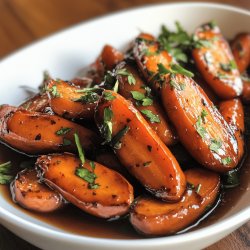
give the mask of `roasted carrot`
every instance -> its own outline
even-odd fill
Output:
[[[41,171],[41,179],[47,184],[57,191],[67,200],[87,213],[103,218],[107,218],[120,216],[128,212],[130,205],[133,200],[133,188],[124,177],[123,177],[118,173],[98,163],[86,160],[82,167],[80,159],[73,155],[68,153],[63,154],[54,154],[38,158],[36,165]]]
[[[159,43],[154,37],[149,34],[141,33],[135,40],[133,48],[133,54],[135,58],[137,64],[142,73],[147,80],[149,84],[157,93],[158,89],[159,91],[160,85],[157,80],[158,69],[158,65],[161,64],[166,68],[169,69],[170,65],[173,61],[172,57],[166,50],[162,50]]]
[[[58,116],[39,113],[16,108],[8,105],[3,105],[0,110],[0,139],[8,145],[18,150],[27,154],[39,154],[51,152],[74,151],[76,150],[73,137],[73,133],[77,132],[82,140],[82,145],[85,150],[90,150],[95,148],[95,145],[99,143],[99,138],[94,132],[79,125],[64,119]]]
[[[130,214],[130,221],[134,228],[139,232],[146,235],[156,236],[157,235],[166,235],[173,234],[185,228],[196,221],[201,215],[205,213],[207,208],[213,205],[218,195],[220,186],[220,177],[216,173],[201,169],[191,169],[186,171],[185,170],[186,179],[189,184],[185,193],[181,200],[176,203],[167,203],[148,197],[141,197],[136,200],[132,206],[132,210]]]
[[[128,64],[124,63],[120,66],[123,67],[117,70],[119,74],[119,71],[126,72],[129,74],[132,74],[134,81],[132,82],[127,79],[129,79],[127,75],[118,74],[117,76],[119,83],[119,93],[125,98],[131,101],[133,104],[139,111],[147,109],[159,117],[159,122],[151,122],[149,118],[144,114],[142,114],[152,128],[160,138],[166,145],[171,145],[177,143],[177,136],[166,115],[156,98],[152,95],[150,87],[146,86],[141,78],[135,68]]]
[[[236,36],[231,45],[232,51],[237,65],[240,72],[241,73],[242,73],[246,70],[250,63],[250,33],[241,33]]]
[[[103,94],[102,98],[99,102],[96,110],[95,119],[100,131],[107,143],[112,145],[118,158],[131,174],[135,176],[142,184],[145,188],[156,196],[165,200],[174,201],[179,200],[184,192],[186,183],[184,175],[177,161],[167,147],[154,132],[140,113],[131,103],[115,92],[106,90]],[[157,117],[148,112],[152,120],[157,119]]]
[[[50,106],[53,111],[60,116],[70,119],[87,119],[85,120],[93,119],[94,109],[96,105],[99,98],[99,95],[95,92],[88,88],[79,89],[81,88],[71,83],[59,80],[55,81],[56,80],[51,80],[47,85],[46,91],[49,97]]]
[[[64,203],[62,196],[58,192],[51,189],[43,183],[40,183],[35,169],[25,169],[17,174],[15,180],[11,184],[11,191],[13,200],[20,205],[26,209],[38,212],[51,212],[56,210],[62,207]]]
[[[227,41],[224,39],[218,26],[217,26],[212,23],[208,23],[203,25],[196,30],[195,34],[196,42],[196,46],[192,52],[195,63],[197,67],[206,81],[220,98],[227,99],[233,98],[239,96],[242,92],[243,87],[239,71],[236,64],[232,53]]]
[[[74,84],[76,86],[78,86],[82,88],[86,88],[91,86],[92,84],[92,79],[91,79],[87,77],[76,77],[70,80],[70,82]]]
[[[243,80],[243,92],[241,98],[242,96],[242,101],[245,103],[250,103],[250,79],[246,79],[248,80]]]
[[[49,99],[46,93],[41,94],[39,93],[32,97],[27,100],[18,107],[20,107],[25,109],[29,111],[40,112],[45,112],[48,107],[49,109]]]
[[[244,111],[243,106],[240,99],[234,99],[230,100],[224,101],[219,104],[219,110],[222,115],[229,125],[232,131],[233,131],[238,144],[238,156],[239,160],[241,159],[244,153],[244,133],[245,129],[244,124]]]
[[[237,155],[238,151],[237,142],[232,131],[224,119],[202,89],[192,79],[182,75],[178,74],[171,77],[162,85],[161,94],[163,105],[168,114],[169,117],[175,127],[180,140],[187,150],[199,163],[208,168],[220,172],[226,172],[236,166],[239,160]]]

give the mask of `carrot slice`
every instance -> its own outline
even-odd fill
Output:
[[[34,96],[30,98],[20,105],[19,107],[23,108],[29,111],[40,112],[45,112],[48,107],[49,109],[49,99],[47,95],[48,94],[42,93],[44,94],[37,94]]]
[[[86,161],[82,167],[81,164],[80,159],[73,155],[68,153],[62,154],[54,154],[46,156],[42,156],[38,159],[36,164],[41,171],[41,177],[43,181],[57,191],[67,200],[84,211],[95,216],[103,218],[109,218],[122,215],[128,212],[130,205],[133,200],[133,187],[129,184],[127,180],[118,173],[98,163],[94,162]],[[94,177],[95,184],[91,183]]]
[[[115,92],[106,90],[103,94],[102,98],[99,102],[96,111],[95,118],[100,131],[106,140],[108,142],[113,146],[116,154],[120,161],[128,170],[132,174],[140,181],[145,188],[156,196],[166,200],[175,201],[180,199],[185,189],[186,184],[184,175],[178,163],[175,158],[166,146],[155,133],[140,113],[131,103]],[[151,120],[157,118],[152,116]]]
[[[156,99],[152,94],[150,88],[146,86],[141,78],[135,68],[128,64],[122,63],[122,70],[124,70],[132,75],[134,79],[134,83],[129,83],[127,76],[121,75],[118,74],[119,88],[118,92],[125,98],[131,101],[136,108],[140,111],[145,109],[149,110],[154,114],[158,116],[160,122],[156,122],[152,123],[146,115],[142,113],[144,117],[148,122],[152,129],[153,129],[163,142],[164,144],[169,145],[174,145],[177,141],[177,136],[166,115],[159,103]]]
[[[15,108],[7,105],[3,105],[0,110],[0,137],[3,142],[16,149],[27,154],[38,154],[51,152],[74,151],[76,150],[73,133],[77,132],[82,140],[82,145],[85,150],[93,150],[99,142],[98,136],[92,131],[84,127],[64,119],[58,116],[39,113]]]
[[[64,203],[62,196],[58,192],[51,189],[44,184],[40,183],[37,174],[36,170],[32,169],[27,169],[18,173],[15,179],[11,184],[11,191],[13,200],[20,205],[26,209],[38,212],[51,212],[56,210],[62,207]]]
[[[238,156],[239,160],[241,159],[244,153],[244,133],[245,129],[244,124],[244,111],[243,106],[240,99],[234,99],[230,100],[224,101],[219,104],[219,110],[222,115],[227,122],[234,133],[236,139],[238,144]]]
[[[227,42],[223,37],[219,28],[219,27],[209,23],[210,24],[205,24],[198,28],[195,33],[195,37],[197,38],[199,45],[192,52],[194,59],[196,65],[199,70],[204,78],[214,91],[220,98],[227,99],[233,98],[239,96],[242,92],[243,87],[239,71],[235,62],[233,55],[229,46]]]
[[[130,222],[137,231],[146,235],[166,235],[173,234],[185,228],[196,221],[203,214],[204,214],[207,208],[213,205],[218,195],[220,184],[220,178],[218,174],[207,170],[197,169],[192,169],[185,171],[187,182],[190,184],[181,200],[176,203],[167,203],[148,197],[141,197],[136,200],[130,214]]]
[[[204,92],[194,80],[182,75],[178,74],[171,77],[162,85],[161,94],[163,105],[168,114],[169,117],[175,127],[180,140],[187,150],[199,163],[208,168],[220,172],[227,172],[236,166],[239,160],[237,155],[238,151],[237,142],[232,131],[224,119]]]
[[[73,84],[72,83],[59,80],[58,81],[52,80],[48,83],[46,90],[48,95],[51,108],[54,112],[60,116],[70,119],[87,119],[85,120],[93,119],[94,111],[99,97],[97,93],[93,91],[86,89],[81,89]]]

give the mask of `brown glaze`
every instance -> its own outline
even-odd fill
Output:
[[[171,64],[173,60],[171,56],[166,50],[162,50],[160,47],[159,41],[158,43],[155,38],[149,34],[141,33],[136,39],[134,43],[133,52],[136,62],[140,70],[151,87],[152,87],[157,93],[160,86],[160,85],[155,78],[155,77],[158,72],[158,64],[162,64],[165,68],[169,69]]]
[[[121,162],[128,170],[128,171],[140,181],[144,187],[156,196],[162,199],[172,201],[176,201],[180,199],[185,189],[186,184],[185,177],[177,161],[167,147],[154,132],[140,113],[131,103],[115,92],[107,90],[103,92],[103,96],[97,107],[95,117],[96,121],[101,133],[103,133],[104,110],[109,109],[113,112],[112,125],[112,137],[113,137],[126,126],[128,126],[128,130],[120,140],[120,146],[115,149],[115,153]],[[111,95],[115,98],[110,101],[105,100],[105,92]]]
[[[246,70],[250,63],[250,33],[241,33],[236,36],[231,45],[232,51],[234,57],[240,73],[242,73]]]
[[[237,143],[232,131],[224,119],[202,89],[190,78],[179,74],[164,82],[161,91],[161,96],[164,108],[167,112],[170,119],[175,127],[180,140],[187,150],[199,163],[208,168],[220,172],[227,172],[236,166],[239,160],[237,154],[238,150]],[[211,150],[210,148],[214,140],[221,143],[221,145],[218,150]],[[230,162],[225,163],[225,157],[230,157]],[[171,86],[171,81],[175,81],[176,87]],[[203,111],[205,113],[202,118]]]
[[[39,113],[16,108],[8,105],[3,105],[0,110],[0,137],[3,142],[18,150],[27,154],[37,154],[60,151],[75,151],[76,147],[74,141],[73,133],[77,132],[82,141],[82,146],[87,150],[93,149],[99,141],[98,136],[92,131],[58,116]],[[68,128],[71,130],[64,134],[58,136],[57,132],[63,128]],[[67,146],[65,143],[66,140]]]
[[[243,106],[240,99],[233,99],[231,100],[224,101],[219,104],[219,110],[222,115],[229,125],[232,131],[233,131],[238,144],[238,157],[240,161],[244,153],[244,134],[245,130],[244,121],[244,111]]]
[[[81,88],[69,82],[51,80],[47,85],[46,89],[49,99],[50,106],[53,112],[60,116],[64,117],[68,119],[84,119],[88,120],[93,119],[94,112],[97,102],[98,98],[98,94],[94,93],[95,99],[90,101],[79,100],[88,94],[88,92],[80,92]],[[56,90],[56,95],[52,92],[54,87]]]
[[[63,200],[61,195],[55,191],[54,191],[44,184],[40,183],[36,170],[32,169],[25,169],[18,173],[15,179],[11,184],[12,198],[16,203],[29,210],[46,213],[47,212],[51,212],[56,210],[63,206]]]
[[[37,94],[34,96],[30,98],[21,104],[19,107],[25,109],[29,111],[36,112],[45,112],[46,108],[50,107],[49,106],[49,99],[47,95],[47,94],[43,93],[45,94]]]
[[[136,91],[144,95],[147,95],[146,86],[144,82],[139,75],[136,69],[130,65],[124,63],[121,65],[123,70],[124,69],[132,74],[135,80],[135,84],[129,84],[127,76],[118,75],[117,77],[119,82],[119,93],[125,98],[131,101],[136,108],[140,111],[146,109],[152,111],[152,113],[158,116],[161,122],[157,123],[151,123],[149,119],[142,113],[144,117],[148,122],[148,123],[160,138],[166,145],[172,145],[177,142],[177,138],[176,134],[167,117],[164,111],[155,97],[150,94],[150,98],[154,101],[151,105],[144,106],[139,104],[137,106],[138,101],[133,98],[131,91]]]
[[[216,26],[212,28],[210,24],[205,24],[200,27],[196,30],[195,35],[198,39],[207,40],[211,45],[206,47],[202,46],[193,50],[192,54],[196,65],[199,70],[206,81],[220,98],[227,99],[233,98],[238,96],[242,93],[243,87],[239,71],[235,65],[231,68],[225,70],[225,67],[230,67],[230,63],[235,64],[233,55],[227,41],[223,37],[219,28]]]
[[[244,103],[250,103],[250,80],[248,81],[243,81],[243,88],[242,99]]]
[[[103,218],[109,218],[123,215],[128,212],[130,205],[133,200],[133,187],[118,173],[96,162],[93,162],[94,168],[90,166],[90,161],[87,160],[84,164],[84,168],[97,176],[95,182],[99,186],[95,188],[90,187],[88,182],[76,175],[77,168],[82,167],[79,158],[69,153],[65,153],[63,154],[56,154],[39,157],[36,164],[41,171],[41,177],[44,182],[51,187],[56,190],[67,200],[84,211],[95,216]]]
[[[188,183],[194,187],[188,188],[179,202],[175,203],[165,203],[152,198],[145,197],[141,197],[136,200],[130,214],[130,221],[136,230],[143,234],[152,236],[155,235],[166,235],[173,234],[185,228],[199,218],[205,211],[208,206],[212,206],[219,192],[220,184],[220,178],[218,174],[202,169],[191,169],[184,172]],[[197,190],[199,187],[199,193]]]

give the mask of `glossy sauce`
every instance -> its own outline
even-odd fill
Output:
[[[60,229],[75,234],[100,238],[127,239],[139,239],[144,237],[135,232],[135,231],[129,223],[128,219],[124,218],[120,220],[112,221],[108,221],[90,216],[79,209],[71,205],[69,205],[58,211],[50,213],[42,214],[29,211],[22,208],[18,205],[13,203],[8,186],[0,185],[0,192],[6,199],[11,204],[18,209],[33,217]],[[212,214],[208,216],[205,220],[203,220],[194,227],[190,226],[189,230],[195,230],[210,225],[227,216],[229,216],[230,212],[236,207],[238,202],[246,191],[250,190],[250,156],[249,153],[241,170],[240,186],[232,189],[227,189],[225,193],[222,196],[222,201]],[[15,152],[0,144],[0,162],[5,162],[11,159],[16,159],[11,163],[17,167],[24,160],[28,158]],[[250,146],[250,141],[248,137],[248,149]],[[243,201],[247,204],[249,204],[249,200]],[[203,216],[204,219],[207,216]],[[187,230],[183,230],[184,233]]]

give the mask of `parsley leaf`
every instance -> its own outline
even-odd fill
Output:
[[[130,91],[132,95],[132,96],[135,100],[142,101],[145,97],[146,96],[142,93],[137,91]]]
[[[67,146],[71,145],[71,141],[65,138],[63,138],[63,146]]]
[[[160,119],[158,115],[152,114],[154,113],[150,110],[141,110],[141,113],[145,115],[150,121],[152,123],[160,123]]]
[[[90,172],[89,170],[85,168],[80,167],[76,169],[75,174],[79,177],[81,178],[87,182],[88,182],[88,188],[91,189],[95,189],[99,188],[100,185],[96,183],[95,182],[95,181],[97,177],[95,173],[94,172]]]
[[[136,103],[139,105],[145,106],[149,106],[153,104],[153,100],[151,98],[144,96],[146,95],[138,91],[130,91],[132,95],[133,99],[134,99],[139,102]]]
[[[116,71],[116,75],[118,75],[127,76],[128,82],[130,85],[135,85],[136,81],[132,73],[125,69],[119,69],[117,70]]]
[[[104,94],[103,95],[105,100],[110,101],[115,99],[116,97],[111,94],[113,93],[108,92],[104,92]]]
[[[233,60],[231,60],[228,64],[220,63],[220,66],[222,70],[228,72],[232,71],[232,70],[237,68],[236,62]]]
[[[72,128],[62,127],[61,129],[55,132],[55,134],[59,136],[64,135],[66,134],[72,130]]]
[[[110,146],[116,149],[120,149],[121,146],[120,143],[121,138],[128,132],[130,128],[129,126],[126,126],[118,132],[112,139],[110,143]]]
[[[77,133],[74,133],[75,144],[76,144],[80,160],[81,160],[82,165],[84,165],[85,161],[84,151],[81,145],[80,139]]]
[[[204,139],[207,132],[206,130],[202,125],[202,120],[201,116],[199,116],[197,121],[195,125],[195,127],[199,135]]]
[[[211,142],[210,147],[209,145],[210,150],[216,152],[214,153],[218,153],[218,152],[222,145],[222,142],[214,139],[212,139]]]
[[[51,91],[52,96],[56,98],[61,96],[59,92],[57,91],[57,87],[58,86],[54,85],[49,89],[48,90],[50,93]]]
[[[12,181],[13,177],[14,176],[10,175],[11,171],[11,161],[10,161],[0,164],[0,184],[4,185],[6,184],[8,184]]]
[[[112,123],[113,113],[111,109],[109,108],[105,108],[104,111],[104,116],[103,131],[103,135],[105,139],[106,142],[110,142],[112,139]]]
[[[172,63],[170,65],[170,69],[168,69],[161,63],[156,66],[158,66],[158,70],[159,74],[168,74],[168,73],[176,75],[174,74],[180,74],[184,75],[188,77],[193,77],[194,75],[193,73],[185,69],[180,65]]]
[[[227,158],[223,158],[221,161],[223,165],[227,165],[231,163],[232,161],[233,160],[229,157],[225,157]]]
[[[195,191],[198,195],[199,194],[202,184],[201,186],[200,182],[197,186],[197,187]]]
[[[94,103],[99,100],[99,96],[98,94],[94,92],[88,91],[89,92],[85,92],[87,93],[79,98],[72,100],[75,102],[90,103]]]

